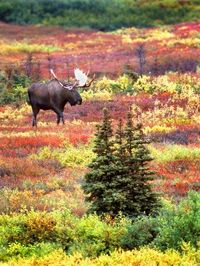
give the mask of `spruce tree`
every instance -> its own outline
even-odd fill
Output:
[[[86,200],[92,203],[89,212],[95,212],[98,214],[108,213],[113,217],[119,214],[120,212],[129,217],[132,218],[142,214],[152,214],[157,208],[159,206],[157,196],[152,190],[150,182],[154,177],[154,173],[149,169],[148,164],[152,159],[146,146],[147,142],[144,137],[141,124],[134,126],[133,123],[133,119],[131,111],[128,112],[126,125],[124,130],[121,119],[119,123],[114,137],[113,134],[111,122],[108,114],[108,110],[104,109],[104,115],[102,124],[97,127],[94,151],[96,155],[89,167],[91,171],[85,175],[85,183],[83,184],[83,188],[86,195]]]
[[[125,128],[124,133],[124,147],[126,156],[123,162],[123,166],[125,170],[124,172],[125,172],[123,177],[124,181],[124,188],[126,195],[126,204],[124,210],[123,208],[123,213],[129,217],[133,217],[139,215],[140,211],[140,204],[138,198],[138,181],[136,175],[137,175],[138,167],[138,163],[137,159],[135,155],[135,151],[137,148],[137,146],[135,142],[135,129],[133,124],[132,115],[131,111],[129,111],[127,115],[127,119]]]
[[[124,163],[126,156],[125,152],[124,139],[124,134],[122,121],[120,118],[118,125],[118,127],[115,134],[114,143],[114,168],[115,174],[114,176],[112,185],[113,193],[115,196],[114,200],[113,205],[116,209],[113,209],[113,213],[115,216],[119,214],[120,213],[118,212],[123,213],[123,211],[126,207],[127,203],[126,194],[126,179],[125,177],[127,172],[127,168],[125,164]]]
[[[139,206],[139,213],[150,214],[157,210],[159,206],[158,194],[154,192],[153,192],[151,183],[150,182],[156,178],[156,174],[152,171],[150,170],[149,166],[149,162],[153,160],[153,159],[146,145],[150,142],[147,140],[145,140],[144,134],[142,130],[142,124],[137,124],[134,130],[135,133],[134,136],[135,147],[134,150],[137,167],[136,168],[137,170],[135,174],[135,179],[137,183],[137,189],[138,187],[137,195]]]
[[[147,142],[144,137],[141,124],[133,125],[133,119],[131,109],[127,115],[127,121],[125,129],[125,143],[126,157],[124,161],[124,166],[127,171],[125,176],[127,185],[126,189],[127,203],[127,208],[122,212],[131,217],[136,216],[143,214],[151,214],[156,210],[159,205],[157,194],[153,191],[150,182],[152,180],[155,178],[155,173],[149,170],[148,164],[152,159],[149,151],[146,146]]]
[[[114,166],[114,162],[115,158],[113,154],[113,141],[112,139],[113,135],[111,121],[110,117],[109,117],[107,109],[103,109],[103,120],[102,125],[97,125],[97,131],[95,135],[95,145],[93,150],[96,155],[92,162],[89,166],[90,172],[85,175],[85,182],[82,187],[86,195],[86,200],[91,202],[91,206],[88,212],[96,212],[97,214],[108,213],[114,216],[113,209],[114,209],[113,202],[114,192],[112,188],[113,180],[115,173]]]

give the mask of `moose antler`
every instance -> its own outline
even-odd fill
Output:
[[[67,89],[70,90],[74,89],[77,85],[77,81],[74,81],[76,82],[72,85],[67,86],[62,83],[57,77],[54,72],[53,69],[50,69],[50,71],[53,76],[58,82],[62,87]]]
[[[95,74],[94,74],[92,79],[86,84],[85,85],[84,87],[90,87],[93,81],[95,80],[96,76]]]
[[[58,82],[62,87],[67,89],[70,90],[74,89],[75,87],[79,87],[83,88],[90,87],[92,83],[95,79],[95,74],[94,74],[92,79],[87,83],[88,77],[89,72],[88,71],[86,75],[82,70],[81,70],[77,68],[74,71],[74,73],[76,80],[73,85],[69,85],[69,86],[64,85],[57,77],[53,70],[54,69],[50,69],[50,71],[53,76]]]
[[[58,79],[53,70],[54,69],[50,69],[50,71],[53,76],[57,81]]]
[[[86,74],[81,70],[77,68],[74,71],[74,73],[75,77],[78,82],[78,87],[84,88],[85,87],[90,87],[90,86],[94,80],[95,79],[95,75],[94,75],[92,80],[87,83],[89,72],[90,71],[86,72],[88,73]]]

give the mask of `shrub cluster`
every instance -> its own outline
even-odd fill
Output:
[[[42,266],[46,265],[51,266],[58,266],[62,265],[67,266],[72,266],[76,265],[81,266],[88,266],[86,265],[95,266],[101,266],[110,265],[114,266],[123,265],[135,265],[139,266],[154,265],[160,265],[169,266],[173,265],[190,266],[199,266],[199,251],[195,250],[188,245],[185,245],[186,248],[183,254],[173,250],[168,250],[165,252],[161,252],[157,250],[150,248],[143,248],[139,250],[129,251],[115,251],[108,255],[101,255],[100,257],[93,259],[89,258],[85,258],[79,253],[72,256],[68,256],[62,251],[55,251],[41,258],[37,258],[33,257],[28,259],[24,258],[17,260],[11,260],[10,262],[2,264],[2,266],[19,266],[17,265],[26,266]]]
[[[15,103],[20,104],[18,103],[24,102],[28,99],[27,96],[27,89],[26,87],[30,84],[30,80],[26,75],[15,72],[15,69],[9,71],[9,73],[1,72],[0,73],[0,105],[4,104]]]
[[[81,144],[76,147],[69,143],[66,143],[63,147],[62,149],[56,148],[58,149],[54,148],[53,149],[49,146],[44,146],[36,155],[32,155],[32,159],[33,158],[40,160],[49,159],[57,160],[63,168],[64,167],[75,167],[79,166],[80,167],[84,167],[89,164],[94,155],[91,148],[91,144],[90,143],[85,145]]]
[[[113,221],[108,215],[103,221],[96,214],[85,216],[79,218],[73,215],[66,209],[61,211],[45,212],[39,212],[23,210],[19,213],[11,213],[10,215],[0,214],[0,261],[7,261],[14,258],[27,257],[33,256],[42,257],[52,252],[61,252],[65,257],[64,251],[67,255],[80,253],[82,257],[95,257],[112,252],[117,249],[130,250],[148,245],[164,251],[168,249],[180,250],[185,253],[190,245],[190,250],[194,249],[193,256],[200,240],[200,195],[196,192],[191,191],[188,196],[178,204],[173,204],[166,201],[157,217],[140,217],[131,221],[121,216],[116,217]]]
[[[176,99],[184,100],[184,99],[189,101],[188,107],[195,108],[197,109],[199,102],[199,97],[200,83],[197,77],[193,76],[190,74],[182,74],[178,79],[175,72],[174,76],[170,73],[156,77],[144,75],[140,76],[132,77],[131,74],[135,72],[131,72],[120,76],[116,79],[109,79],[108,77],[104,77],[99,79],[92,85],[90,89],[81,92],[82,100],[90,100],[105,101],[112,100],[113,95],[137,95],[142,93],[146,93],[150,95],[157,95],[161,93],[163,94],[165,93],[173,96],[172,100],[178,100]],[[32,78],[28,77],[28,73],[17,73],[15,69],[11,69],[12,75],[4,72],[0,72],[0,104],[14,103],[18,103],[23,102],[28,99],[27,96],[27,88],[30,83]]]

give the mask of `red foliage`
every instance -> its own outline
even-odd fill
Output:
[[[0,140],[0,149],[4,149],[11,148],[15,149],[16,148],[27,147],[31,147],[38,148],[42,146],[46,146],[59,147],[63,140],[60,139],[55,137],[49,136],[51,137],[38,136],[36,137],[14,137],[10,138],[6,137],[1,137]]]
[[[77,146],[79,144],[84,144],[88,143],[89,137],[88,135],[76,135],[72,134],[74,135],[69,135],[69,139],[70,143],[74,145],[75,146]]]
[[[200,190],[199,184],[200,180],[200,161],[198,160],[194,161],[184,160],[178,160],[176,161],[170,162],[166,164],[158,165],[154,165],[153,169],[156,171],[160,177],[162,178],[157,181],[155,181],[155,186],[157,190],[166,193],[170,195],[183,196],[191,189]]]
[[[183,38],[184,37],[189,37],[194,31],[199,32],[200,30],[200,23],[198,22],[188,22],[186,23],[182,23],[175,25],[174,25],[173,29],[173,33],[179,37]]]

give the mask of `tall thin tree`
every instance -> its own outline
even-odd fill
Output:
[[[112,200],[113,195],[113,191],[111,186],[113,178],[114,171],[113,166],[114,159],[113,150],[113,140],[112,142],[113,133],[111,124],[111,120],[108,113],[107,109],[103,109],[103,120],[102,124],[97,126],[97,131],[95,135],[96,136],[95,141],[95,145],[93,150],[96,156],[92,162],[89,166],[90,172],[85,175],[85,182],[83,185],[84,192],[86,193],[86,200],[91,202],[90,212],[96,212],[97,214],[108,213],[112,213],[113,205],[112,207],[113,198]]]

